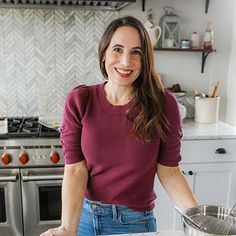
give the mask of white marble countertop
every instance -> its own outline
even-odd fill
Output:
[[[119,234],[119,235],[117,234],[116,236],[184,236],[184,232],[182,231],[160,231],[162,232],[154,233],[145,233],[129,234]],[[108,235],[110,236],[114,236],[115,235]]]
[[[236,139],[236,128],[233,127],[223,122],[219,122],[211,124],[206,124],[194,122],[193,120],[187,119],[183,121],[183,140],[190,140],[211,139]]]

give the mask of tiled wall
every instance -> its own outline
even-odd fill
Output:
[[[63,106],[66,94],[74,87],[78,84],[94,84],[102,81],[102,76],[99,70],[97,54],[98,43],[102,33],[107,24],[113,19],[119,17],[119,12],[79,10],[57,9],[6,9],[2,8],[0,11],[0,117],[5,116],[27,116],[38,115],[50,112],[61,114],[63,110]]]

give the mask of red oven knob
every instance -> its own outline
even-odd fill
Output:
[[[29,160],[29,156],[27,152],[23,151],[24,152],[21,152],[19,156],[19,160],[22,164],[26,164]]]
[[[12,160],[12,155],[8,153],[4,153],[2,156],[2,162],[6,165],[8,165]]]
[[[50,159],[52,163],[56,164],[60,159],[60,157],[58,153],[56,152],[52,152],[50,155]]]

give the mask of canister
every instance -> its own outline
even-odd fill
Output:
[[[195,97],[195,121],[201,123],[215,123],[218,121],[219,113],[219,109],[220,97],[208,97],[204,98],[200,97]]]
[[[182,49],[186,49],[190,48],[190,40],[186,39],[182,39],[181,43],[181,47]]]
[[[198,32],[194,31],[191,35],[191,47],[194,48],[199,48],[200,46],[200,36]]]

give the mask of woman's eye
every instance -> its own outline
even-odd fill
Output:
[[[114,48],[113,50],[116,52],[120,53],[122,51],[121,48]]]
[[[141,51],[139,50],[133,50],[132,53],[134,55],[141,55]]]

